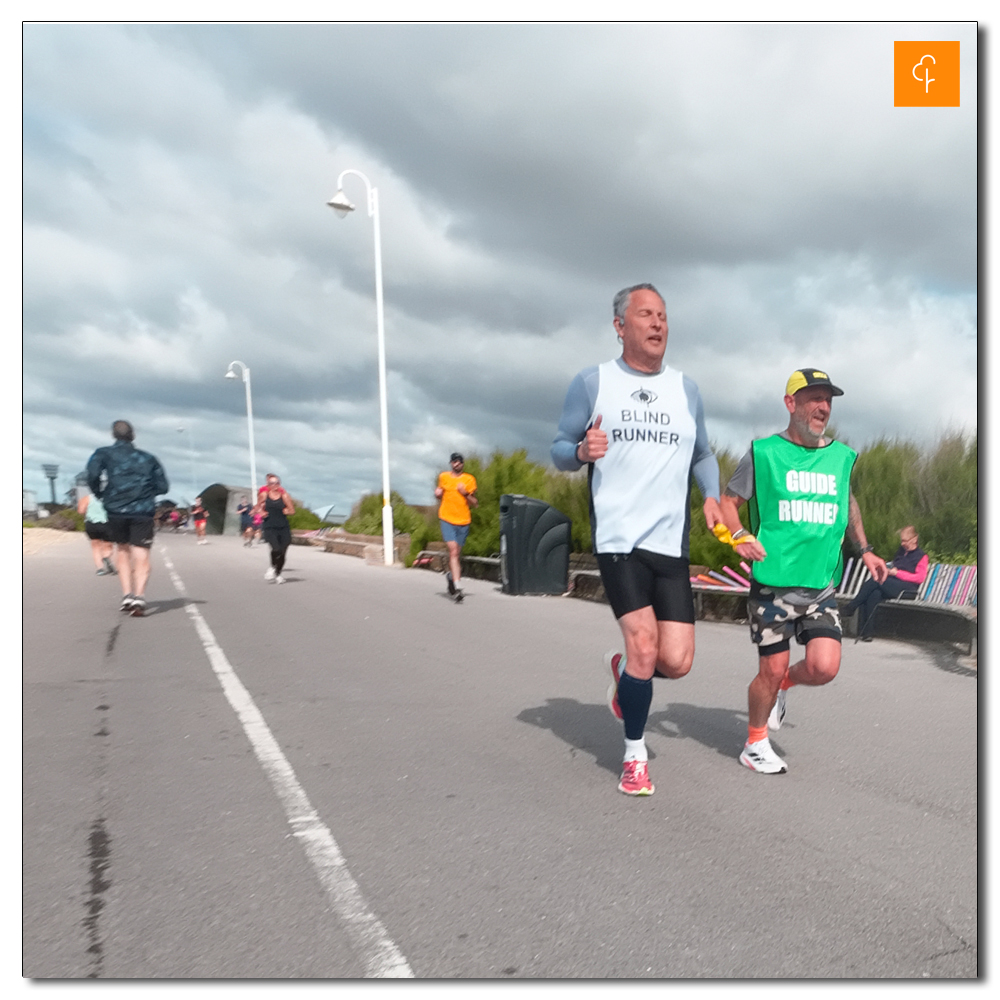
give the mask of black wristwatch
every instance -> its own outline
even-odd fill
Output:
[[[873,551],[873,547],[870,543],[860,550],[860,553],[862,556]]]

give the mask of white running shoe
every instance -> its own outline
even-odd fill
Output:
[[[786,696],[787,692],[784,690],[779,690],[775,703],[769,715],[767,722],[768,728],[773,731],[780,729],[786,714]]]
[[[787,773],[786,763],[773,751],[768,738],[754,743],[746,743],[739,758],[740,763],[752,770],[768,774]]]
[[[270,581],[274,580],[276,576],[274,566],[270,566],[267,570],[264,575],[265,581]]]
[[[280,575],[276,575],[274,582],[277,584],[283,584],[286,582],[284,577]]]

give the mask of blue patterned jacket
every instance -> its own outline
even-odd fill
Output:
[[[135,448],[131,442],[117,441],[112,445],[97,449],[88,461],[86,469],[88,485],[93,494],[101,499],[108,514],[112,516],[152,516],[155,512],[155,499],[168,491],[168,482],[164,470],[155,456]],[[106,473],[107,483],[101,488],[102,473]]]

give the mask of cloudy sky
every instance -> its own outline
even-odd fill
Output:
[[[451,453],[521,448],[545,464],[567,386],[575,371],[617,355],[610,300],[622,285],[652,280],[666,297],[671,328],[667,360],[700,384],[712,439],[734,451],[785,423],[781,397],[788,373],[803,365],[822,366],[847,393],[834,406],[834,425],[855,446],[888,434],[928,443],[947,430],[977,430],[977,131],[975,25],[961,24],[406,26],[33,24],[24,28],[24,485],[49,495],[40,463],[59,463],[61,494],[120,416],[137,425],[137,443],[161,457],[178,500],[213,482],[249,482],[243,385],[222,378],[234,358],[251,367],[258,472],[276,471],[309,506],[345,512],[362,493],[381,488],[372,224],[362,209],[341,221],[326,205],[344,168],[361,169],[378,189],[381,207],[392,486],[413,503],[431,503],[434,478]],[[962,108],[893,108],[893,40],[959,39],[962,59]],[[363,208],[364,184],[348,177],[346,193]]]

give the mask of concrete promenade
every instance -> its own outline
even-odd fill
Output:
[[[884,640],[845,647],[841,675],[826,688],[790,691],[786,724],[772,739],[790,773],[765,777],[738,766],[755,658],[745,626],[699,622],[695,665],[688,679],[656,682],[648,736],[656,795],[636,801],[617,792],[623,732],[606,707],[602,654],[620,643],[610,608],[583,600],[505,596],[489,581],[468,580],[464,605],[452,604],[437,573],[387,569],[301,545],[290,548],[283,587],[263,582],[268,551],[219,536],[198,547],[190,535],[159,534],[154,544],[148,618],[120,615],[118,578],[96,578],[84,536],[76,534],[27,547],[24,562],[24,976],[39,978],[346,978],[408,974],[421,978],[968,978],[977,976],[977,673],[951,651]]]

